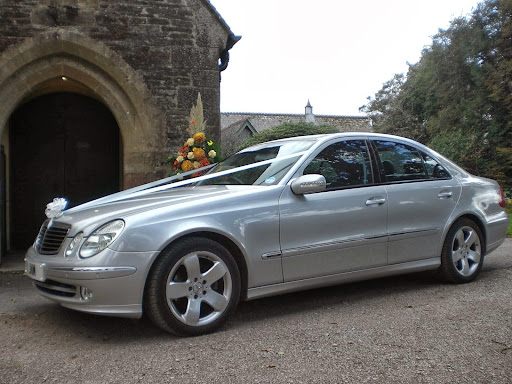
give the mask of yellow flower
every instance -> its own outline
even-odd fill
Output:
[[[207,142],[208,146],[212,146],[213,144],[213,140],[212,142],[211,140]]]
[[[205,140],[205,136],[204,133],[200,132],[196,133],[193,136],[194,141],[199,143],[204,141]]]
[[[179,155],[176,159],[176,161],[179,163],[183,162],[184,158],[181,154],[180,157]]]
[[[181,167],[184,172],[186,172],[190,171],[194,169],[194,167],[193,163],[189,160],[185,160],[182,164]]]
[[[187,157],[189,160],[193,160],[194,158],[194,153],[192,152],[188,152]]]
[[[217,155],[215,151],[214,150],[210,150],[208,154],[209,159],[210,158],[213,158]]]
[[[194,145],[195,141],[194,138],[189,138],[186,143],[189,147],[190,146]]]
[[[205,158],[206,156],[205,151],[201,148],[194,148],[193,151],[193,155],[195,160],[199,161]]]

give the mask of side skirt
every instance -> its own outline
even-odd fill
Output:
[[[334,285],[395,275],[432,270],[436,269],[441,265],[440,257],[428,259],[368,269],[325,276],[282,283],[253,288],[249,288],[247,292],[247,300],[251,300],[281,294]]]

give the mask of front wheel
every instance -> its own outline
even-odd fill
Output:
[[[241,286],[240,275],[236,263],[229,252],[217,242],[204,238],[188,238],[178,242],[162,253],[151,270],[145,289],[144,306],[145,311],[156,325],[167,331],[181,336],[202,334],[211,332],[222,326],[229,316],[235,309],[239,299]]]
[[[474,222],[468,219],[460,219],[451,227],[445,240],[441,257],[441,264],[440,271],[443,278],[448,282],[461,283],[466,283],[475,279],[479,272],[483,264],[484,256],[484,248],[482,232]]]

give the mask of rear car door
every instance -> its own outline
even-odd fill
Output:
[[[386,187],[375,185],[373,176],[375,165],[371,160],[367,143],[364,139],[338,140],[319,149],[297,172],[296,177],[306,174],[322,174],[326,179],[328,187],[325,191],[303,195],[295,195],[288,185],[280,199],[280,235],[284,281],[291,281],[329,275],[387,265],[387,233],[386,229],[387,209]]]
[[[391,140],[373,140],[373,148],[376,149],[380,176],[381,181],[387,191],[389,244],[388,249],[388,264],[394,264],[438,257],[442,241],[443,230],[460,196],[461,187],[458,181],[450,176],[449,174],[436,159],[417,148],[404,142],[397,141]]]

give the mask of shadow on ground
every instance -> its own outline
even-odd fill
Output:
[[[320,311],[328,307],[347,305],[354,303],[362,304],[366,300],[375,300],[380,297],[396,294],[397,292],[414,291],[418,292],[425,289],[431,289],[439,284],[430,273],[422,273],[348,284],[288,294],[247,302],[240,303],[235,313],[221,332],[233,329],[240,330],[253,327],[268,321],[286,321],[286,318],[297,314]],[[101,342],[130,343],[140,339],[156,339],[164,337],[174,337],[155,327],[147,317],[137,320],[93,315],[70,310],[39,296],[30,286],[26,291],[38,296],[19,306],[15,314],[2,316],[9,316],[5,324],[16,322],[18,326],[34,329],[38,333],[57,332],[75,338]],[[15,274],[10,277],[4,276],[2,285],[5,289],[8,280],[26,278]],[[28,279],[22,285],[32,284]]]

